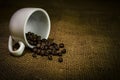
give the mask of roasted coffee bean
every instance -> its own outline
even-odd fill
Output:
[[[59,50],[57,52],[56,50],[57,55],[62,52]]]
[[[57,51],[57,55],[59,56],[63,56],[62,55],[61,51]]]
[[[44,46],[42,44],[40,48],[43,50],[44,50]]]
[[[41,50],[41,56],[44,56],[45,52],[44,50]]]
[[[45,43],[44,41],[45,45],[49,46],[50,45],[48,39]]]
[[[54,43],[54,46],[58,46],[58,44]]]
[[[66,49],[64,49],[60,51],[63,53],[66,53]]]
[[[32,57],[36,57],[38,56],[34,53],[33,52]]]
[[[37,36],[37,41],[40,41],[41,40],[41,36]]]
[[[34,36],[34,33],[31,32],[31,35]]]
[[[48,41],[44,38],[43,37],[42,42],[45,42]]]
[[[41,45],[44,46],[46,45],[45,42],[42,42]]]
[[[46,44],[48,47],[52,44],[48,41],[47,40]]]
[[[29,32],[26,34],[30,35],[33,33]]]
[[[33,49],[34,54],[35,53],[37,52],[37,48],[35,46]]]
[[[34,34],[34,39],[37,39],[37,34]]]
[[[48,48],[47,44],[46,46],[45,44],[44,49],[47,50]]]
[[[60,48],[63,48],[64,46],[63,42],[62,44],[61,42],[59,45]]]
[[[40,44],[42,43],[41,40],[38,40],[37,43]]]
[[[58,53],[59,56],[62,56],[62,53]]]
[[[33,45],[37,45],[37,42],[33,42]]]
[[[63,62],[63,58],[61,57],[59,57],[58,60],[58,62]]]
[[[37,46],[35,47],[40,48],[41,46],[41,44],[37,44]]]
[[[47,56],[49,55],[49,52],[47,51],[46,50],[44,55]]]
[[[31,34],[29,37],[29,40],[33,41],[33,36]]]
[[[47,50],[49,54],[52,54],[52,50],[50,49],[48,50]]]
[[[49,49],[53,50],[54,48],[54,46],[49,46]]]
[[[40,55],[41,50],[39,48],[37,51],[37,55]]]
[[[48,59],[51,60],[52,60],[52,55],[48,55]]]
[[[57,55],[57,51],[55,49],[53,50],[52,51],[52,55],[56,55],[55,56]]]
[[[51,45],[54,46],[57,44],[53,42],[52,41]]]
[[[59,47],[58,46],[54,46],[55,49],[58,50],[59,50]]]
[[[28,42],[32,45],[34,45],[34,42],[32,41]]]
[[[35,38],[33,39],[34,43],[37,39]]]

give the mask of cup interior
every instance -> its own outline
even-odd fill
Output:
[[[41,38],[46,38],[47,39],[49,35],[50,31],[50,20],[48,14],[43,10],[36,10],[38,11],[34,11],[29,17],[26,23],[25,29],[23,30],[25,30],[24,34],[25,36],[25,40],[28,46],[32,48],[33,46],[29,44],[26,38],[26,37],[25,33],[30,32],[32,32],[36,34],[41,36]]]

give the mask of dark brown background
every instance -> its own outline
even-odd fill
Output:
[[[71,0],[17,0],[3,0],[0,3],[0,56],[0,80],[119,80],[120,78],[120,24],[120,6],[119,2],[113,1],[103,1]],[[8,43],[9,29],[8,28],[10,18],[15,11],[24,7],[39,7],[43,8],[47,11],[50,16],[52,25],[51,24],[51,29],[50,38],[54,38],[57,43],[61,42],[65,43],[65,46],[67,50],[67,53],[63,56],[64,60],[65,61],[61,63],[57,62],[57,57],[53,57],[53,61],[51,61],[47,60],[47,57],[42,57],[38,56],[36,59],[31,57],[31,53],[27,48],[25,51],[23,56],[21,57],[14,57],[10,55],[7,47]]]

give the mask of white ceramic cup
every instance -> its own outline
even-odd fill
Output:
[[[50,31],[50,20],[49,16],[46,11],[40,8],[23,8],[15,12],[11,18],[9,26],[10,34],[8,44],[8,48],[10,52],[11,53],[15,56],[21,56],[25,48],[25,46],[32,48],[34,47],[33,45],[29,44],[26,38],[26,37],[25,33],[29,32],[29,31],[34,33],[38,35],[41,35],[41,38],[45,38],[47,39],[49,35]],[[13,42],[14,41],[15,41],[19,43],[20,47],[17,49],[19,50],[13,51],[13,46],[12,48]]]

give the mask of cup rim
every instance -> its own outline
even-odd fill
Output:
[[[37,11],[41,11],[46,15],[48,22],[48,32],[45,38],[47,39],[50,33],[50,26],[51,28],[50,18],[47,12],[43,9],[39,8],[35,8],[31,13],[29,13],[25,21],[24,26],[24,32],[23,30],[24,34],[24,37],[25,43],[28,47],[33,48],[34,46],[28,43],[27,38],[26,40],[25,28],[27,24],[28,20],[33,13]]]

